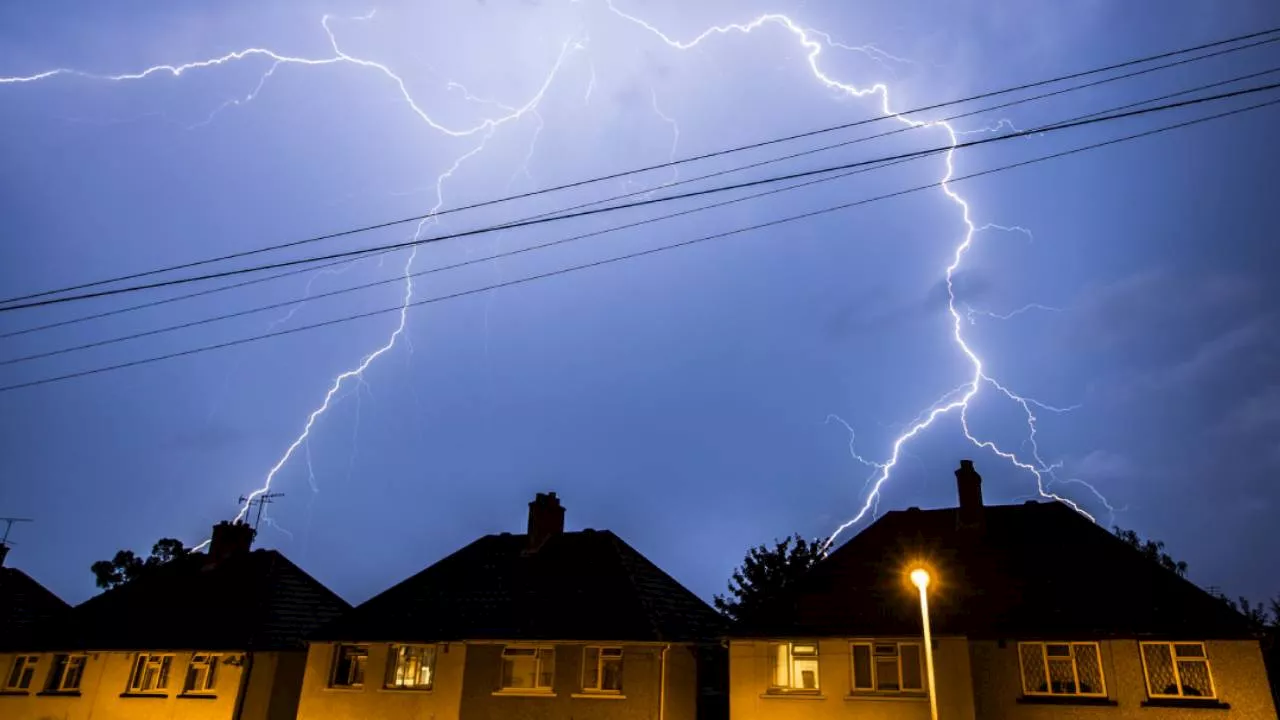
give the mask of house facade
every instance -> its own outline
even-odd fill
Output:
[[[957,508],[889,512],[823,560],[801,582],[730,633],[730,717],[734,720],[930,718],[927,652],[932,651],[937,717],[960,720],[1015,720],[1043,718],[1208,718],[1273,720],[1277,717],[1258,643],[1239,614],[1061,503],[983,506],[979,476],[967,460],[956,473],[960,502]],[[931,578],[925,590],[932,633],[930,647],[924,645],[921,592],[908,578],[915,569],[925,569]]]
[[[717,613],[615,535],[607,531],[564,532],[564,510],[554,493],[541,494],[530,504],[527,533],[485,536],[365,603],[317,634],[310,645],[298,716],[302,720],[335,720],[377,717],[410,717],[448,720],[576,719],[581,720],[687,720],[714,715],[714,697],[702,691],[709,684],[722,628]]]
[[[0,661],[0,716],[6,720],[145,720],[149,718],[189,718],[193,720],[293,720],[306,659],[304,635],[350,606],[277,552],[250,549],[254,530],[243,524],[223,523],[215,527],[208,554],[196,553],[167,563],[146,576],[103,593],[40,626],[17,643],[6,643]]]

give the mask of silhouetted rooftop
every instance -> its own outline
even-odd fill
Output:
[[[46,622],[59,618],[70,610],[70,606],[60,598],[19,569],[0,566],[0,651],[18,648],[31,642],[31,635],[34,629]]]

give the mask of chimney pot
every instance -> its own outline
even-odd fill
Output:
[[[528,544],[527,550],[531,552],[538,550],[548,540],[563,533],[565,509],[561,504],[555,492],[537,493],[534,500],[529,505],[527,536]]]
[[[964,459],[960,461],[960,467],[955,472],[959,504],[957,519],[958,527],[979,528],[983,525],[983,501],[981,487],[981,476],[976,472],[972,460]]]
[[[216,565],[236,555],[247,554],[250,550],[256,532],[248,523],[223,521],[213,526],[208,555],[210,564]]]

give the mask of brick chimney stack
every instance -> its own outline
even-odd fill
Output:
[[[236,555],[247,554],[250,550],[256,532],[248,523],[221,521],[213,527],[208,553],[210,564],[219,564]]]
[[[972,460],[965,459],[960,461],[960,466],[955,472],[959,503],[959,508],[957,514],[957,526],[965,528],[981,528],[983,524],[983,502],[981,486],[982,478],[975,470]]]
[[[563,533],[565,510],[561,504],[555,492],[536,493],[535,500],[529,503],[528,525],[527,532],[528,545],[527,550],[531,552],[537,550],[549,539]]]

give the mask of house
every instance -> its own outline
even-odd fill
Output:
[[[0,542],[0,670],[10,669],[10,653],[19,649],[30,641],[34,629],[60,616],[70,610],[70,606],[21,570],[4,566],[10,546]],[[18,684],[14,681],[5,684]]]
[[[968,460],[956,471],[959,507],[889,512],[826,557],[811,572],[730,633],[730,718],[740,720],[930,717],[928,651],[932,649],[938,717],[948,720],[1047,718],[1204,718],[1274,720],[1276,716],[1258,643],[1237,613],[1187,580],[1153,562],[1103,528],[1061,503],[983,506],[980,477]],[[923,594],[932,630],[931,648],[923,643]],[[921,591],[908,578],[918,568],[929,573]]]
[[[242,523],[223,523],[214,527],[208,553],[194,553],[164,564],[146,575],[98,595],[38,627],[0,659],[5,685],[0,692],[0,717],[10,720],[57,718],[68,720],[145,720],[149,718],[193,718],[201,720],[293,720],[306,656],[304,635],[351,607],[275,550],[251,550],[255,530]]]
[[[716,683],[706,672],[720,648],[721,621],[712,609],[616,535],[606,530],[563,531],[565,511],[555,493],[539,493],[529,505],[527,533],[484,536],[359,606],[317,633],[311,641],[298,716],[301,720],[352,720],[379,717],[432,718],[439,720],[573,719],[578,720],[694,720],[702,696],[701,685]]]

